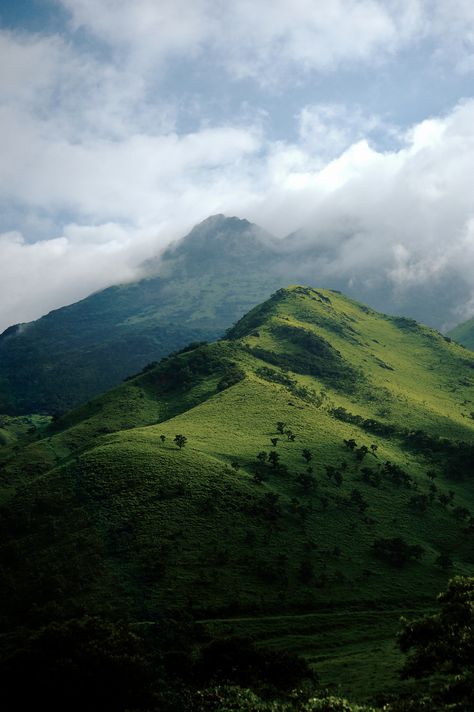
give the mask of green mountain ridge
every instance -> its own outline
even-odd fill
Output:
[[[351,606],[400,608],[423,604],[444,586],[449,574],[473,574],[473,488],[474,422],[471,417],[474,379],[474,356],[436,332],[409,320],[384,316],[334,291],[290,286],[250,312],[221,341],[187,350],[168,358],[67,415],[21,447],[4,447],[1,452],[2,614],[3,629],[85,610],[149,620],[164,610],[184,607],[195,615],[277,613]],[[173,441],[178,433],[188,438],[182,450]]]

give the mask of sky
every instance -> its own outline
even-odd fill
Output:
[[[221,213],[248,218],[280,237],[300,229],[315,251],[331,249],[331,260],[313,282],[326,287],[334,271],[369,281],[381,272],[392,289],[401,291],[448,276],[467,285],[452,309],[452,323],[474,315],[474,4],[467,0],[165,0],[2,0],[0,7],[0,331],[11,324],[30,320],[111,284],[139,277],[142,263],[210,214]]]

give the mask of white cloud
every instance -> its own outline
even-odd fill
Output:
[[[306,0],[236,0],[231,3],[220,0],[194,0],[193,4],[185,0],[136,0],[132,4],[126,0],[58,0],[71,12],[74,28],[82,27],[142,67],[152,66],[180,55],[191,56],[210,50],[216,59],[233,74],[240,77],[249,76],[263,82],[273,82],[276,75],[286,74],[296,68],[300,71],[327,71],[342,63],[350,61],[367,61],[377,53],[385,55],[393,52],[417,31],[420,20],[419,3],[409,0],[394,4],[372,0],[332,0],[322,3]]]
[[[344,67],[374,67],[428,38],[435,46],[435,57],[467,72],[474,55],[474,13],[470,3],[415,0],[336,0],[320,3],[309,0],[235,0],[158,0],[56,0],[70,11],[72,26],[86,31],[88,39],[0,31],[0,201],[4,213],[17,216],[16,231],[3,236],[0,243],[0,329],[16,320],[25,320],[110,283],[136,275],[140,260],[211,213],[226,212],[249,217],[281,235],[308,224],[308,238],[322,253],[315,279],[343,274],[349,279],[375,283],[382,275],[400,290],[454,268],[474,289],[471,176],[474,159],[474,102],[464,102],[445,116],[428,118],[405,132],[388,124],[384,118],[359,106],[313,100],[298,110],[294,140],[271,138],[272,115],[244,109],[230,123],[199,112],[207,97],[194,98],[198,110],[191,128],[178,130],[186,97],[160,90],[162,80],[172,81],[174,64],[199,62],[200,73],[223,67],[232,79],[248,77],[267,89],[284,91],[290,84]],[[379,136],[390,137],[390,150],[380,148]],[[220,83],[215,94],[227,90]],[[39,233],[49,239],[36,242]]]
[[[19,232],[0,234],[0,264],[2,268],[0,320],[0,330],[13,323],[35,319],[53,308],[76,301],[99,289],[114,283],[127,281],[139,275],[138,264],[157,248],[156,236],[145,231],[127,230],[117,224],[105,224],[92,227],[72,225],[66,227],[61,237],[28,244]]]
[[[440,319],[456,320],[455,315],[468,316],[474,297],[474,198],[469,184],[474,157],[474,100],[459,105],[447,116],[424,121],[406,132],[402,147],[393,151],[378,151],[365,141],[356,142],[339,156],[322,167],[314,169],[308,160],[306,172],[298,167],[299,182],[296,190],[272,188],[251,214],[268,228],[289,231],[300,225],[306,225],[300,240],[313,252],[301,271],[310,281],[327,284],[344,282],[362,290],[376,288],[397,294],[400,299],[410,289],[424,290],[439,282],[439,297],[447,298],[452,280],[456,280],[463,297],[453,294],[448,313],[437,314],[437,303],[432,301],[431,321],[440,324]]]
[[[194,54],[206,40],[218,29],[214,27],[213,14],[221,3],[210,0],[195,0],[191,3],[187,0],[122,0],[58,0],[71,14],[73,27],[77,29],[83,27],[121,52],[130,52],[136,60],[143,64],[147,64],[180,54]]]
[[[435,43],[433,57],[449,61],[459,72],[471,72],[474,68],[474,10],[470,0],[332,0],[321,2],[313,0],[235,0],[231,3],[224,0],[171,0],[100,0],[56,0],[70,12],[74,29],[83,28],[110,47],[117,56],[142,70],[154,68],[180,57],[195,57],[208,53],[235,77],[251,77],[261,83],[276,85],[284,76],[294,82],[304,73],[332,71],[338,67],[370,62],[371,66],[403,49],[427,39]]]
[[[135,137],[119,146],[107,144],[87,147],[49,146],[49,154],[35,158],[35,173],[24,187],[32,202],[75,203],[79,210],[102,216],[100,226],[70,225],[59,239],[29,245],[12,236],[4,238],[0,261],[11,281],[2,282],[2,291],[11,295],[2,304],[3,326],[17,314],[23,320],[40,310],[86,294],[89,290],[135,275],[139,263],[164,243],[209,214],[222,211],[247,216],[280,235],[306,225],[306,243],[312,246],[314,260],[306,265],[318,283],[343,277],[353,284],[391,284],[396,290],[423,284],[454,270],[472,289],[465,303],[474,295],[474,200],[470,186],[474,152],[474,101],[462,103],[445,117],[424,121],[406,132],[401,149],[380,152],[364,140],[356,141],[336,158],[325,162],[303,142],[295,145],[268,141],[256,130],[212,129],[184,137]],[[47,159],[55,169],[44,183],[40,180]],[[70,167],[73,177],[65,182],[66,166]]]
[[[367,138],[377,130],[385,134],[396,135],[395,129],[387,125],[380,117],[373,114],[366,115],[359,106],[348,107],[341,104],[332,104],[322,103],[303,107],[298,116],[299,124],[299,135],[302,143],[310,150],[320,156],[328,159],[338,155],[352,144],[356,142]]]

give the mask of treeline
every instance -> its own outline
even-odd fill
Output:
[[[460,480],[472,472],[472,464],[474,460],[474,444],[458,441],[454,441],[437,436],[431,435],[420,429],[414,431],[406,428],[400,428],[392,424],[382,422],[372,418],[364,418],[359,415],[351,413],[343,407],[337,407],[329,411],[334,417],[343,422],[352,424],[370,433],[383,437],[397,437],[401,439],[404,446],[411,451],[422,454],[440,465],[449,479]]]

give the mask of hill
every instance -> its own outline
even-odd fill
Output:
[[[435,332],[410,320],[388,317],[332,291],[293,287],[281,290],[241,319],[223,340],[171,356],[54,423],[21,447],[2,447],[1,577],[3,629],[85,610],[151,620],[165,610],[186,608],[196,616],[292,614],[299,611],[405,609],[422,605],[444,586],[449,574],[473,574],[473,490],[474,422],[469,414],[472,409],[474,362],[472,354]],[[188,440],[181,449],[173,439],[182,434]]]
[[[0,337],[0,413],[23,415],[31,413],[63,413],[118,383],[133,372],[192,341],[213,340],[250,308],[269,295],[278,286],[280,278],[265,271],[274,254],[271,236],[247,221],[216,215],[196,226],[187,237],[167,249],[157,260],[146,265],[148,277],[133,283],[110,287],[76,303],[54,311],[34,322],[9,327]]]
[[[33,323],[10,326],[0,337],[0,413],[27,415],[31,413],[61,414],[119,383],[129,375],[191,342],[214,340],[251,308],[266,298],[283,283],[311,283],[324,277],[328,285],[389,313],[401,313],[438,326],[452,321],[453,307],[466,300],[465,287],[457,278],[446,277],[443,283],[417,284],[399,291],[382,273],[371,274],[371,265],[359,265],[358,272],[348,274],[337,268],[337,256],[329,236],[297,233],[278,240],[247,220],[215,215],[196,226],[188,235],[143,266],[146,277],[137,282],[110,287],[69,306],[54,311]]]
[[[450,331],[448,332],[448,336],[460,344],[471,350],[474,350],[474,318],[460,324]]]

